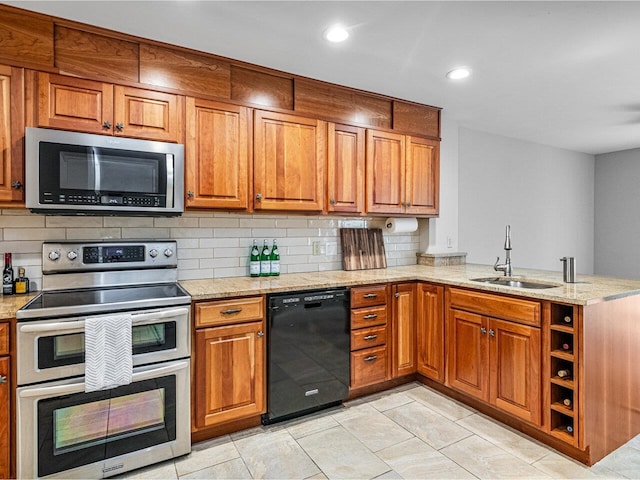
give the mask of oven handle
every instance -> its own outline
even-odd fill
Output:
[[[50,397],[76,393],[81,393],[85,391],[85,384],[82,380],[82,382],[64,385],[45,387],[28,388],[19,392],[20,398],[33,397]],[[147,380],[178,371],[188,367],[189,361],[181,361],[168,365],[137,373],[133,373],[131,383]]]
[[[40,333],[53,331],[58,332],[76,330],[84,330],[85,322],[83,319],[78,321],[49,323],[34,325],[29,323],[20,326],[20,332],[29,333]],[[132,325],[138,324],[146,320],[152,320],[188,314],[189,310],[188,308],[178,308],[175,309],[157,312],[131,315],[132,321]]]

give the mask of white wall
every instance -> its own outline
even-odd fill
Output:
[[[512,261],[515,276],[519,267],[561,271],[560,256],[576,256],[578,273],[592,273],[594,263],[594,156],[467,129],[459,128],[459,249],[468,252],[467,263],[493,264],[498,255],[504,260],[504,226],[510,223],[512,236]]]
[[[636,149],[595,156],[595,272],[598,274],[629,278],[640,279],[640,149]]]

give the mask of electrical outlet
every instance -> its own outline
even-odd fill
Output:
[[[315,256],[321,255],[321,250],[322,250],[320,241],[316,241],[312,242],[312,254]]]
[[[453,246],[453,244],[451,236],[447,236],[446,239],[446,244],[447,248],[452,248]]]

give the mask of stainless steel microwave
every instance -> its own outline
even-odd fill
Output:
[[[69,215],[82,214],[134,216],[177,216],[182,214],[184,209],[184,146],[172,143],[27,127],[25,137],[25,191],[27,208],[36,213]]]

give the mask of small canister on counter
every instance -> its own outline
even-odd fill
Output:
[[[576,262],[575,257],[564,257],[559,260],[563,262],[563,281],[566,283],[576,283]]]

